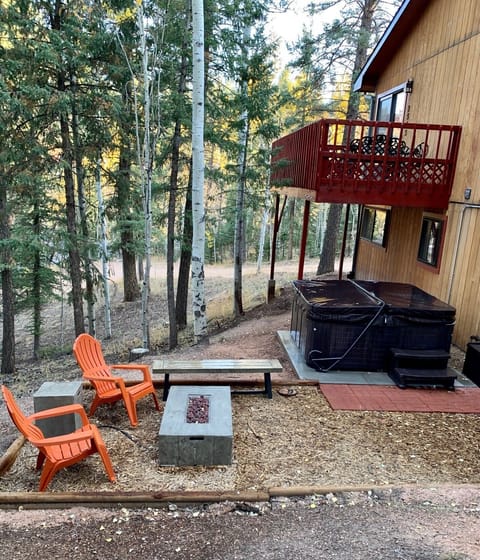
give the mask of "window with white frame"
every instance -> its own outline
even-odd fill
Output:
[[[403,87],[402,88],[390,91],[379,95],[377,105],[376,118],[378,121],[397,122],[402,122],[404,115],[406,99],[406,94]]]

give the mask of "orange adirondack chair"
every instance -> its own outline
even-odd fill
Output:
[[[111,403],[119,400],[123,400],[132,426],[138,426],[136,407],[136,402],[141,398],[149,394],[153,397],[156,409],[160,411],[160,407],[153,384],[149,366],[141,364],[125,364],[107,365],[104,358],[100,343],[89,334],[82,334],[77,337],[73,346],[73,351],[78,364],[82,370],[84,379],[90,381],[96,392],[89,412],[91,416],[101,403]],[[143,375],[143,381],[127,386],[124,379],[118,376],[113,376],[113,369],[126,370],[140,370]]]
[[[56,473],[61,469],[74,464],[95,453],[99,453],[111,482],[115,482],[115,476],[112,464],[108,453],[100,433],[95,425],[90,424],[85,411],[80,404],[73,404],[54,408],[35,413],[27,417],[20,409],[8,387],[2,386],[2,392],[11,419],[18,429],[31,444],[37,448],[39,452],[36,465],[37,470],[43,468],[40,478],[39,491],[44,491]],[[53,417],[73,413],[79,414],[83,425],[73,432],[65,435],[45,438],[41,430],[35,424],[35,420]]]

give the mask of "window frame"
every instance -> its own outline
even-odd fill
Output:
[[[405,89],[407,84],[402,84],[398,86],[377,95],[375,111],[376,120],[387,122],[404,122],[406,112],[408,95]],[[390,106],[388,118],[379,119],[379,115],[381,104],[390,99]],[[401,109],[401,114],[398,114],[398,109]],[[396,118],[397,114],[399,118]]]
[[[417,254],[417,262],[421,265],[427,267],[428,269],[438,271],[441,264],[446,228],[446,216],[429,213],[424,213],[422,217]],[[432,228],[432,224],[437,224],[437,228]],[[433,231],[435,238],[431,237]]]
[[[391,213],[391,209],[389,208],[366,205],[362,207],[362,212],[360,228],[360,238],[382,248],[386,248],[390,223]],[[378,218],[380,213],[384,214],[382,232],[382,236],[379,235],[378,224]]]

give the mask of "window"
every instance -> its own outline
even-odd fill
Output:
[[[361,237],[384,247],[386,246],[387,234],[390,212],[389,210],[370,207],[363,207],[360,235]]]
[[[400,89],[391,90],[379,95],[376,110],[376,121],[397,122],[403,122],[406,102],[406,94],[403,87]],[[376,129],[379,133],[386,134],[388,130],[381,128]]]
[[[377,108],[377,113],[376,117],[378,121],[398,122],[402,122],[404,115],[406,96],[404,89],[387,92],[379,97]]]
[[[418,260],[433,267],[437,267],[439,263],[440,250],[441,246],[443,229],[443,220],[438,218],[424,216],[423,219],[418,254]]]

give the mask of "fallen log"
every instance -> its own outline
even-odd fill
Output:
[[[24,444],[26,440],[24,436],[20,435],[9,447],[5,453],[0,459],[0,476],[6,473],[11,467],[15,461],[17,457],[20,450]]]
[[[313,495],[319,495],[355,492],[366,492],[372,490],[387,490],[398,487],[392,484],[379,486],[377,485],[360,484],[362,485],[340,485],[336,486],[332,485],[326,486],[302,486],[280,487],[270,487],[268,490],[270,497],[299,497]]]
[[[269,501],[269,496],[268,492],[254,491],[216,491],[212,492],[188,491],[179,492],[171,491],[149,493],[137,492],[84,492],[78,493],[58,492],[14,492],[0,493],[0,508],[21,506],[25,508],[62,507],[69,507],[76,505],[103,507],[117,506],[136,507],[154,506],[155,504],[182,503],[210,503],[226,501],[236,502],[241,501],[250,502]]]
[[[406,484],[401,486],[391,485],[358,485],[274,487],[264,491],[226,491],[202,492],[198,491],[122,492],[83,492],[79,493],[57,492],[0,492],[0,509],[58,509],[78,506],[102,508],[112,508],[125,507],[129,508],[164,507],[171,503],[182,504],[217,503],[225,501],[239,503],[267,502],[274,498],[283,497],[288,498],[317,495],[372,492],[377,493],[397,491],[403,491],[410,488],[417,490],[423,487],[416,484]],[[445,488],[449,491],[453,488],[463,489],[467,488],[480,489],[480,484],[471,484],[467,485],[459,484],[435,485],[436,490]]]

